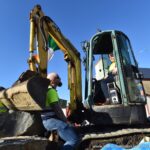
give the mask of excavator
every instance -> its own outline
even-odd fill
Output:
[[[99,149],[106,143],[111,142],[127,146],[135,145],[146,135],[150,135],[150,129],[147,121],[145,109],[146,99],[144,88],[142,82],[142,74],[139,72],[138,65],[133,52],[130,41],[126,35],[122,31],[113,30],[99,31],[88,41],[82,42],[82,46],[85,56],[83,62],[85,69],[85,83],[84,100],[82,97],[81,62],[80,53],[62,33],[61,31],[54,21],[49,17],[44,15],[40,5],[36,5],[30,13],[30,36],[29,57],[28,62],[29,66],[29,70],[23,73],[10,89],[3,90],[0,94],[0,100],[8,109],[31,112],[39,112],[45,109],[44,103],[48,82],[46,78],[47,74],[48,62],[50,45],[53,43],[64,53],[64,59],[68,65],[68,87],[70,91],[70,101],[69,106],[70,114],[68,118],[71,122],[81,124],[77,129],[82,137],[82,141],[78,149]],[[108,68],[110,64],[109,54],[114,54],[117,69],[117,73],[113,82],[107,84],[110,102],[107,106],[105,103],[105,99],[100,89],[99,83],[108,76]]]

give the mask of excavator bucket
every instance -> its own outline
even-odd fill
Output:
[[[49,84],[49,80],[45,78],[42,77],[36,73],[28,70],[19,77],[19,78],[12,87],[7,89],[0,92],[0,101],[9,109],[15,110],[32,111],[39,111],[44,109],[45,105],[46,92]]]

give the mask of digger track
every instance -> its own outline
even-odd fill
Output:
[[[85,134],[83,138],[81,139],[84,140],[93,139],[100,138],[98,139],[110,138],[114,137],[127,135],[130,134],[140,134],[138,133],[148,134],[149,133],[150,135],[150,128],[145,128],[147,129],[124,129],[116,131],[117,132],[102,133],[98,134],[100,133],[90,134]]]
[[[78,149],[91,150],[99,150],[105,145],[109,143],[111,143],[115,144],[120,145],[126,148],[131,148],[140,143],[141,140],[146,136],[150,136],[150,128],[146,127],[147,128],[141,127],[139,128],[124,128],[113,131],[112,132],[110,128],[108,131],[103,131],[99,133],[98,132],[92,133],[85,133],[82,138],[82,143],[81,141],[80,148]]]

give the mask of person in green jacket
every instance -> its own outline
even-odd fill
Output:
[[[77,145],[79,141],[79,137],[74,129],[68,122],[66,117],[65,116],[59,103],[59,97],[56,89],[57,87],[62,85],[61,80],[58,74],[53,72],[54,73],[50,73],[47,77],[49,80],[50,85],[49,85],[46,97],[46,107],[45,111],[41,114],[41,119],[42,117],[43,124],[47,131],[50,131],[57,130],[57,131],[59,135],[65,142],[62,148],[62,150],[73,150]]]

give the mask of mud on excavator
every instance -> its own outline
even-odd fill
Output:
[[[123,145],[130,146],[136,145],[145,135],[150,134],[150,129],[146,117],[145,109],[146,99],[144,89],[142,82],[142,75],[139,71],[138,67],[129,39],[124,33],[115,30],[101,31],[98,32],[88,41],[83,42],[82,47],[85,53],[84,63],[85,71],[85,89],[84,100],[82,100],[81,63],[80,54],[71,43],[61,32],[59,28],[52,19],[44,15],[40,6],[36,5],[30,14],[30,50],[29,48],[30,56],[28,62],[30,71],[24,72],[11,88],[4,90],[0,93],[0,99],[5,106],[9,109],[32,112],[44,110],[44,104],[46,92],[48,84],[46,77],[47,73],[49,40],[50,37],[64,54],[64,59],[68,64],[68,86],[70,90],[70,105],[71,115],[67,117],[71,122],[75,122],[82,125],[78,129],[82,136],[82,141],[78,149],[92,149],[100,148],[105,144],[109,142],[117,143]],[[114,82],[107,84],[110,98],[110,105],[105,105],[105,100],[100,91],[99,93],[99,82],[108,76],[108,67],[110,63],[108,56],[112,52],[116,60],[117,72]]]

